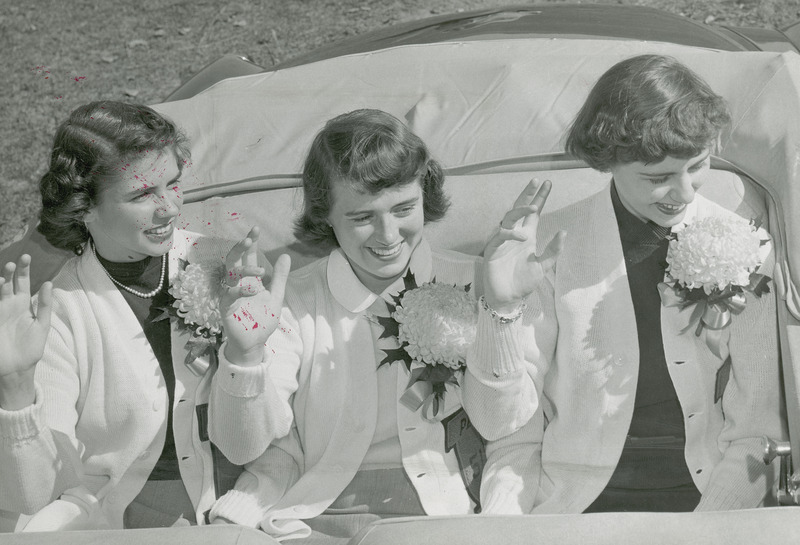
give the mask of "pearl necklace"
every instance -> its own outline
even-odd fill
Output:
[[[167,255],[166,253],[162,255],[160,278],[158,285],[152,290],[148,292],[141,292],[123,284],[112,277],[112,276],[99,260],[98,261],[108,277],[115,285],[128,292],[134,295],[145,299],[154,297],[158,293],[160,292],[164,284],[167,259]],[[91,244],[93,252],[96,258],[98,258],[95,245]]]

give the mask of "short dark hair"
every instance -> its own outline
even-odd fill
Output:
[[[338,246],[334,232],[327,220],[332,206],[331,183],[348,183],[358,191],[375,194],[387,188],[405,185],[418,180],[422,185],[424,222],[440,220],[445,214],[450,203],[443,189],[444,175],[440,164],[431,157],[425,143],[398,119],[382,110],[362,109],[340,115],[328,121],[314,139],[304,165],[303,174],[304,203],[302,213],[295,223],[295,236],[312,244]]]
[[[715,93],[701,77],[672,57],[660,55],[641,55],[618,62],[602,75],[594,86],[568,132],[566,143],[566,152],[585,161],[594,169],[607,172],[615,165],[635,162],[658,163],[667,157],[688,158],[698,155],[706,148],[714,146],[722,130],[730,121],[730,114],[723,98]]]
[[[83,221],[85,215],[97,202],[103,183],[119,165],[141,151],[172,148],[179,162],[179,168],[189,156],[188,141],[173,123],[149,107],[116,101],[97,101],[79,107],[57,128],[50,159],[49,169],[41,179],[39,185],[42,202],[38,229],[53,246],[81,255],[90,235]]]

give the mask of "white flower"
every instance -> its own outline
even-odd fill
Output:
[[[671,278],[689,289],[701,288],[709,295],[714,289],[724,289],[727,285],[746,286],[750,283],[750,274],[756,271],[761,264],[759,252],[762,242],[754,226],[740,218],[712,216],[700,219],[687,226],[677,234],[677,238],[670,241],[667,257],[668,267],[667,271]]]
[[[222,282],[224,275],[224,267],[223,263],[203,262],[188,264],[184,270],[180,271],[169,290],[170,294],[176,298],[173,305],[177,310],[178,315],[188,323],[198,325],[198,332],[206,331],[214,336],[222,331],[222,320],[218,305],[222,295]]]
[[[405,349],[412,358],[430,365],[442,364],[452,369],[458,369],[464,366],[467,349],[474,339],[476,333],[477,315],[476,303],[463,288],[444,284],[426,283],[419,287],[405,292],[393,315],[399,326],[398,338],[401,344],[406,343]]]

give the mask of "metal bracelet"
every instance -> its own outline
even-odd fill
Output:
[[[520,305],[512,315],[502,315],[489,306],[483,295],[479,299],[479,303],[484,310],[490,313],[491,318],[501,324],[507,324],[515,322],[522,316],[527,305],[523,302]]]

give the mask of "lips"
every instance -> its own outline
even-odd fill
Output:
[[[665,203],[657,203],[656,206],[661,213],[666,215],[673,216],[679,214],[685,210],[686,206],[685,204],[678,205],[674,205]]]
[[[152,238],[163,238],[168,236],[172,234],[173,228],[173,223],[168,223],[168,224],[149,229],[144,231],[145,235]]]
[[[394,246],[390,247],[369,247],[370,252],[377,257],[381,259],[389,259],[394,257],[400,253],[402,248],[402,243],[399,243]]]

